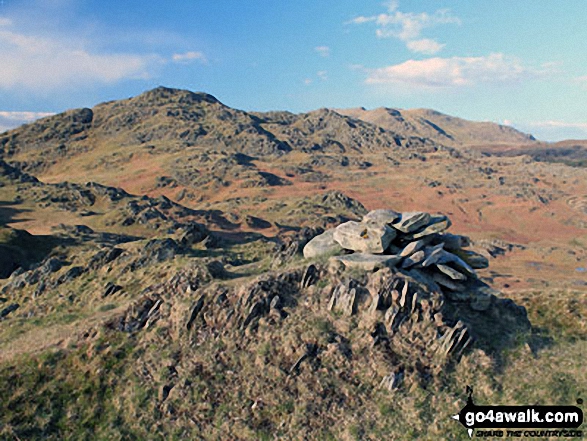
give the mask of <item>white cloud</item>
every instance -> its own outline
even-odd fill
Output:
[[[309,78],[307,78],[304,80],[304,84],[307,85],[308,85],[312,84],[313,80]]]
[[[328,78],[327,71],[323,70],[317,72],[317,75],[321,80],[326,81]]]
[[[8,26],[12,25],[12,21],[9,19],[5,17],[0,17],[0,27],[7,26]]]
[[[142,79],[150,77],[153,66],[162,63],[161,57],[154,55],[111,53],[97,53],[87,49],[82,42],[78,42],[74,39],[55,38],[28,34],[3,28],[0,31],[0,89],[22,88],[36,90],[48,90],[66,86],[95,83],[112,83],[125,79]]]
[[[482,57],[463,57],[441,58],[437,57],[424,60],[409,60],[403,63],[376,69],[367,70],[368,76],[366,80],[366,84],[399,84],[409,87],[431,89],[470,86],[482,83],[516,83],[527,79],[539,77],[543,72],[523,67],[518,59],[499,53],[495,53]]]
[[[175,53],[172,57],[172,61],[178,63],[188,63],[194,61],[199,61],[206,64],[208,61],[206,57],[202,52],[196,51],[190,51],[183,53]]]
[[[23,124],[31,122],[40,118],[53,115],[53,113],[45,112],[9,111],[0,111],[0,133],[11,129],[19,126]]]
[[[319,55],[323,57],[328,57],[330,54],[330,48],[327,46],[317,46],[316,48],[315,46],[315,51],[318,52]]]
[[[404,42],[411,51],[431,54],[439,51],[445,46],[433,40],[427,39],[422,39],[421,36],[424,29],[446,24],[460,24],[461,22],[459,18],[451,14],[450,10],[444,9],[439,9],[432,14],[424,13],[401,12],[398,8],[400,3],[396,0],[393,0],[384,4],[387,8],[388,12],[372,16],[358,16],[346,23],[354,24],[375,23],[376,27],[376,34],[378,38],[395,38]]]
[[[390,0],[388,1],[383,3],[383,5],[387,7],[388,12],[393,12],[398,9],[399,5],[399,0]]]
[[[414,52],[430,55],[434,54],[440,51],[445,45],[439,43],[434,40],[428,39],[423,39],[419,40],[408,41],[406,44],[409,49]]]

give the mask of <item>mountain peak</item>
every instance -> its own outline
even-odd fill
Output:
[[[163,86],[159,86],[151,90],[145,92],[130,100],[135,100],[140,102],[144,102],[149,105],[157,105],[167,103],[176,102],[184,104],[193,104],[205,102],[213,104],[220,103],[220,101],[212,95],[202,92],[193,92],[188,90],[171,88]]]

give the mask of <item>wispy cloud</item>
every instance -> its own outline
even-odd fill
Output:
[[[387,7],[387,13],[383,13],[371,16],[358,16],[346,23],[349,24],[358,24],[373,23],[376,27],[376,34],[378,38],[395,38],[400,40],[405,43],[408,49],[414,52],[428,54],[433,54],[438,52],[445,46],[435,40],[427,38],[421,38],[424,29],[431,28],[439,25],[452,24],[460,24],[461,22],[459,18],[455,16],[447,9],[440,9],[432,14],[424,13],[403,12],[399,10],[399,2],[394,0],[385,4]]]
[[[500,53],[495,53],[487,56],[477,57],[462,57],[442,58],[436,57],[423,60],[409,60],[400,64],[374,69],[367,69],[366,84],[399,84],[409,87],[429,89],[436,89],[471,86],[483,83],[505,83],[510,84],[533,78],[539,77],[544,72],[522,66],[521,62],[515,57],[509,57]]]
[[[325,57],[329,57],[330,55],[330,48],[327,46],[318,46],[314,48],[315,50],[320,56]]]
[[[430,55],[434,54],[440,51],[445,45],[439,43],[434,40],[428,39],[422,39],[418,40],[408,41],[406,44],[411,51],[425,54]]]
[[[0,133],[5,131],[33,121],[47,116],[53,115],[53,113],[47,112],[37,112],[15,111],[0,111]]]
[[[317,74],[318,78],[319,78],[324,81],[326,81],[328,79],[328,75],[327,71],[323,70],[322,71],[318,71]]]
[[[88,84],[93,82],[110,83],[129,78],[148,78],[150,74],[150,66],[161,62],[161,57],[154,55],[124,54],[118,53],[97,53],[87,49],[83,44],[72,39],[68,40],[30,34],[13,30],[13,24],[4,20],[0,29],[0,88],[8,89],[21,87],[26,89],[41,90],[53,89],[72,84]]]
[[[206,57],[203,52],[197,51],[190,51],[183,53],[175,53],[172,57],[172,61],[178,63],[189,63],[194,61],[198,61],[202,63],[207,64],[208,61]]]
[[[134,80],[148,79],[156,76],[161,67],[168,63],[187,64],[193,62],[208,63],[205,54],[199,51],[177,52],[167,56],[155,53],[125,53],[101,50],[96,48],[98,42],[80,38],[72,38],[68,35],[52,35],[37,33],[33,30],[24,30],[19,28],[16,23],[9,19],[0,17],[0,89],[11,90],[17,89],[38,92],[54,92],[73,85],[91,86],[95,84],[111,84],[126,80]]]

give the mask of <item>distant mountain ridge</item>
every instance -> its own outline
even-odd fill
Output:
[[[246,187],[289,185],[287,175],[303,176],[304,181],[323,181],[327,175],[315,170],[327,165],[334,166],[368,168],[371,163],[362,156],[376,153],[377,159],[394,162],[427,155],[440,149],[460,155],[471,149],[487,154],[500,154],[505,147],[511,157],[530,153],[538,147],[542,159],[545,144],[510,127],[488,122],[473,122],[425,109],[403,110],[388,108],[373,109],[321,109],[298,114],[285,111],[249,112],[231,108],[207,93],[159,87],[131,98],[98,104],[92,108],[74,109],[27,124],[0,135],[0,157],[23,171],[53,182],[65,179],[84,183],[89,174],[108,183],[142,191],[170,185],[180,188],[226,187],[230,181]],[[276,159],[291,154],[310,158],[294,166],[295,161],[287,161],[276,171],[270,164]],[[573,164],[582,164],[587,150],[580,148],[572,152]],[[555,162],[569,161],[549,152],[547,160]],[[268,165],[262,170],[254,160],[267,158]]]
[[[537,141],[532,135],[523,133],[511,127],[490,122],[477,122],[447,115],[431,109],[413,109],[405,110],[383,107],[370,110],[363,108],[337,109],[338,113],[372,123],[385,129],[401,133],[407,136],[420,136],[450,146],[465,146],[500,143],[507,144],[531,144]]]

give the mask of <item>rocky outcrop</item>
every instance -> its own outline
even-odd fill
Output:
[[[421,212],[400,213],[390,210],[375,210],[365,215],[361,222],[347,222],[309,242],[304,254],[308,258],[334,252],[336,242],[347,251],[330,258],[330,272],[338,277],[344,277],[344,269],[367,272],[367,284],[342,282],[332,287],[328,309],[340,311],[343,315],[367,314],[379,323],[378,330],[385,329],[386,339],[400,332],[407,339],[413,329],[414,335],[429,336],[425,347],[435,348],[431,360],[439,357],[447,359],[457,356],[474,342],[487,350],[496,350],[513,343],[516,337],[529,331],[530,325],[524,308],[501,296],[478,278],[476,270],[488,267],[488,261],[485,257],[465,248],[471,244],[467,237],[446,233],[451,224],[449,217]],[[313,241],[327,244],[322,247],[314,246]],[[394,380],[390,377],[386,384],[394,384]],[[427,333],[429,327],[435,328],[434,332]],[[366,287],[371,296],[364,296]],[[376,340],[381,341],[380,332]]]

